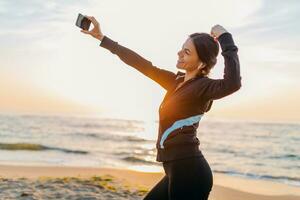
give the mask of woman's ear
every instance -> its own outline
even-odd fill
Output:
[[[204,68],[205,68],[206,65],[202,62],[200,62],[197,69],[200,70]]]

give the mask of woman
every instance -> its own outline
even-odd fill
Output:
[[[159,108],[159,131],[156,145],[157,151],[157,155],[156,160],[163,163],[165,175],[144,198],[144,200],[207,200],[213,184],[213,177],[211,169],[208,163],[199,148],[200,143],[196,135],[199,122],[204,113],[210,110],[213,100],[222,98],[238,90],[241,86],[241,82],[239,61],[237,53],[238,49],[235,45],[231,35],[222,26],[218,25],[211,28],[211,35],[206,33],[196,33],[189,35],[178,54],[177,68],[185,71],[185,73],[177,71],[177,74],[157,67],[133,51],[121,45],[107,37],[101,32],[100,25],[94,17],[90,16],[86,16],[91,20],[94,27],[91,31],[81,30],[82,33],[88,34],[101,41],[100,46],[109,50],[120,58],[124,62],[142,73],[162,86],[167,92]],[[225,63],[224,74],[223,79],[212,79],[208,78],[208,74],[216,63],[219,50],[218,40],[220,44]]]

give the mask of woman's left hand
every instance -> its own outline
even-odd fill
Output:
[[[217,24],[218,25],[213,26],[211,29],[211,36],[215,38],[216,39],[218,39],[220,35],[221,35],[226,32],[228,31],[222,26]]]

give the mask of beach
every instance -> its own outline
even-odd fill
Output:
[[[142,199],[151,188],[163,177],[164,173],[147,172],[110,168],[72,167],[44,166],[34,166],[0,165],[0,199],[94,199]],[[254,180],[243,178],[230,176],[219,173],[214,173],[214,184],[210,196],[210,200],[276,200],[300,200],[300,192],[299,187],[274,182],[265,180]]]
[[[162,164],[155,161],[157,151],[155,147],[157,127],[157,122],[122,119],[106,118],[24,115],[0,115],[0,199],[19,199],[23,200],[36,199],[114,199],[118,200],[129,199],[142,199],[164,175]],[[300,191],[299,144],[298,146],[300,125],[288,123],[263,123],[210,120],[203,119],[197,135],[200,141],[200,149],[207,160],[213,172],[214,178],[214,183],[209,200],[269,200],[300,200]]]

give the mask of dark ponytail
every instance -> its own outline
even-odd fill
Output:
[[[192,40],[194,44],[199,58],[205,65],[204,69],[199,70],[198,75],[202,75],[207,76],[210,72],[210,71],[215,65],[217,61],[217,57],[219,52],[219,46],[218,42],[216,42],[212,36],[206,33],[194,33],[188,36],[192,39]]]

